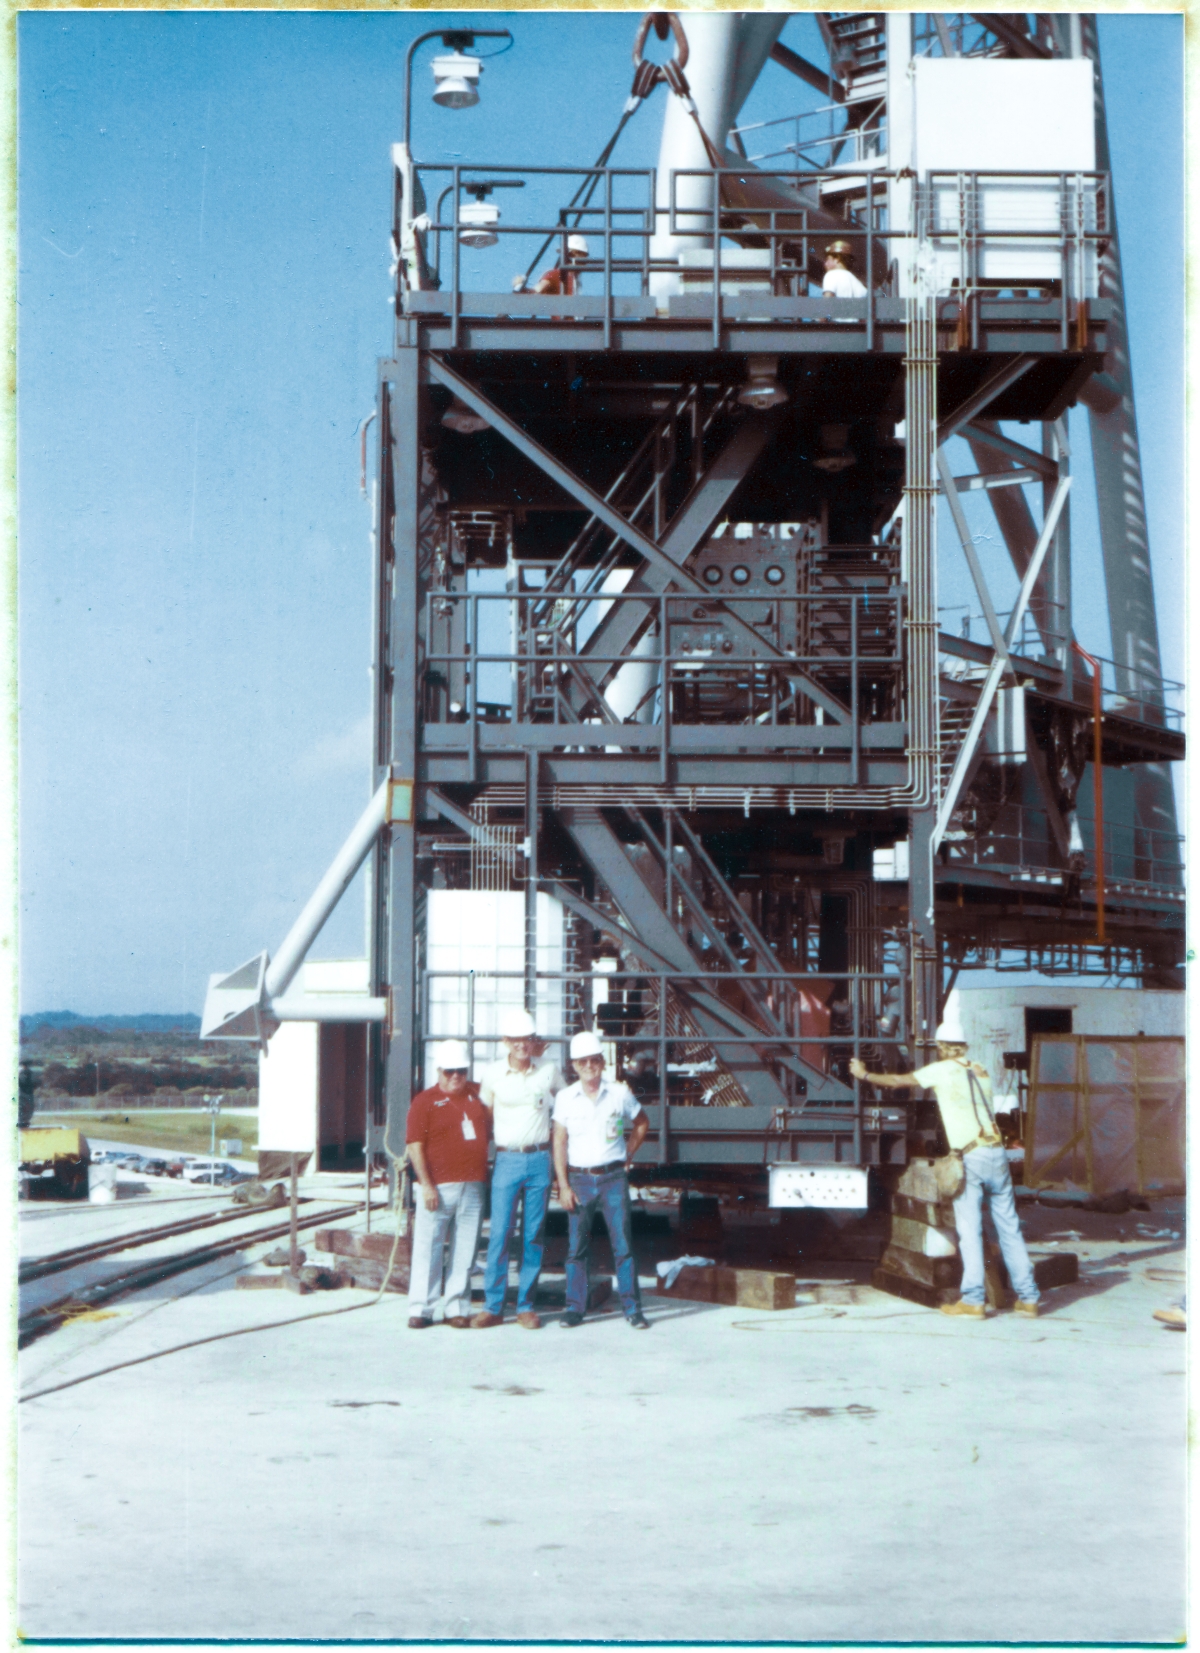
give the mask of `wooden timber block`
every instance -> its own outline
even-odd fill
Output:
[[[962,1267],[961,1260],[957,1255],[949,1257],[935,1257],[890,1244],[884,1251],[877,1272],[884,1271],[929,1288],[957,1288],[961,1280]]]
[[[931,1158],[913,1158],[908,1164],[895,1184],[894,1193],[914,1199],[934,1204],[946,1203],[947,1199],[946,1191],[940,1182],[938,1173],[935,1169],[936,1161]]]
[[[371,1257],[339,1256],[338,1272],[344,1275],[351,1284],[361,1289],[378,1291],[383,1284],[387,1263]],[[388,1291],[407,1295],[410,1283],[410,1263],[398,1254],[388,1282]]]
[[[890,1223],[889,1244],[905,1250],[936,1258],[957,1257],[958,1253],[957,1231],[952,1227],[934,1226],[905,1216],[893,1215]]]
[[[330,1252],[342,1257],[374,1260],[386,1264],[391,1257],[396,1238],[394,1234],[378,1231],[367,1233],[338,1228],[317,1229],[314,1243],[317,1250]],[[396,1262],[411,1263],[412,1237],[411,1232],[401,1235],[396,1250]]]
[[[934,1202],[898,1193],[891,1195],[891,1210],[893,1217],[902,1217],[934,1227],[955,1228],[953,1202]]]
[[[903,1279],[931,1294],[931,1303],[956,1300],[962,1275],[961,1258],[957,1255],[950,1257],[931,1257],[893,1245],[888,1247],[875,1274],[886,1274],[895,1279]],[[1003,1309],[1011,1306],[1014,1295],[1009,1287],[998,1248],[992,1241],[985,1240],[985,1300],[992,1308]],[[919,1293],[896,1292],[892,1285],[879,1283],[873,1274],[872,1280],[879,1288],[923,1302],[928,1299]]]
[[[669,1289],[661,1284],[656,1288],[659,1294],[667,1297],[764,1310],[776,1310],[795,1307],[796,1278],[794,1274],[757,1270],[712,1266],[700,1268],[685,1267]]]
[[[1035,1281],[1040,1291],[1075,1283],[1079,1280],[1079,1259],[1077,1254],[1069,1252],[1059,1252],[1033,1259]]]
[[[278,1273],[266,1274],[251,1274],[247,1273],[238,1275],[235,1280],[235,1289],[248,1290],[275,1289],[282,1289],[284,1284],[282,1275]]]
[[[880,1266],[872,1271],[871,1284],[876,1289],[930,1308],[937,1308],[942,1302],[952,1302],[958,1299],[958,1288],[927,1285]]]
[[[1079,1255],[1071,1252],[1056,1252],[1031,1258],[1035,1281],[1040,1291],[1075,1283],[1079,1280]],[[1014,1298],[1008,1273],[998,1246],[990,1240],[985,1242],[985,1260],[988,1283],[987,1301],[997,1307],[1008,1307]],[[995,1280],[995,1293],[992,1288],[993,1276]]]

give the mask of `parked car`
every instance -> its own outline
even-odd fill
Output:
[[[226,1167],[224,1173],[218,1175],[217,1182],[227,1185],[240,1184],[257,1180],[255,1173],[241,1170],[231,1165]]]
[[[204,1183],[212,1182],[220,1183],[227,1180],[230,1173],[237,1175],[236,1168],[224,1161],[204,1159],[196,1159],[187,1164],[183,1173],[185,1179],[191,1182]]]
[[[124,1154],[114,1160],[117,1169],[139,1174],[146,1174],[147,1160],[144,1156],[137,1154]]]
[[[144,1161],[142,1168],[143,1174],[156,1176],[179,1177],[183,1174],[183,1161],[169,1161],[158,1158],[149,1158]]]

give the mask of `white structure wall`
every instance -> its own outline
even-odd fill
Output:
[[[499,1052],[498,1024],[503,1011],[524,1005],[525,898],[522,892],[430,891],[427,900],[427,970],[430,974],[425,1032],[429,1040],[475,1037],[473,1072]],[[560,973],[564,967],[564,909],[556,899],[540,893],[537,899],[538,971]],[[539,1034],[550,1040],[561,1036],[563,1026],[563,984],[559,981],[541,984],[537,1018]],[[426,1044],[425,1083],[434,1083],[434,1062]]]
[[[318,1146],[320,1075],[320,1024],[315,1021],[283,1021],[259,1057],[259,1150],[312,1154]],[[298,994],[327,996],[335,1004],[339,998],[366,998],[370,979],[367,959],[307,960],[296,977],[295,990]]]
[[[319,1068],[319,1024],[315,1022],[290,1022],[281,1024],[259,1057],[259,1150],[305,1154],[314,1153],[317,1143]]]
[[[1183,992],[1048,984],[1044,986],[1018,986],[956,989],[963,1029],[972,1057],[987,1067],[995,1088],[998,1106],[1003,1096],[1016,1094],[1018,1074],[1004,1070],[1003,1052],[1025,1050],[1025,1007],[1071,1009],[1074,1034],[1125,1036],[1184,1036],[1186,996]]]

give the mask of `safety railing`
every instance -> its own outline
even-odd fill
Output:
[[[944,846],[943,861],[947,868],[960,864],[1003,871],[1013,869],[1038,875],[1050,873],[1065,875],[1046,813],[1034,807],[1011,804],[1004,806],[985,832],[970,838],[950,834]],[[1103,830],[1103,858],[1106,888],[1110,893],[1124,885],[1166,890],[1181,890],[1183,875],[1183,836],[1105,818]],[[1094,821],[1081,812],[1079,823],[1084,842],[1084,879],[1095,877]]]
[[[1107,174],[1096,172],[930,172],[923,177],[913,197],[917,235],[930,246],[931,267],[927,275],[937,293],[957,300],[956,341],[963,348],[978,349],[985,319],[984,302],[1006,293],[1056,303],[1060,314],[1062,348],[1087,348],[1087,301],[1099,296],[1100,258],[1111,233]],[[1069,329],[1074,305],[1074,338]]]
[[[1178,729],[1182,728],[1185,712],[1185,685],[1181,682],[1166,678],[1149,670],[1095,656],[1101,667],[1101,693],[1104,712]]]
[[[843,170],[884,160],[888,151],[886,101],[882,99],[865,106],[834,103],[770,121],[750,123],[736,128],[731,135],[743,141],[773,143],[790,133],[792,141],[780,143],[779,147],[746,156],[750,164],[777,160],[783,155],[792,155],[796,171],[813,172]]]
[[[709,316],[719,344],[722,320],[785,320],[805,326],[864,326],[872,346],[878,319],[903,324],[898,271],[919,236],[933,251],[924,276],[943,298],[939,324],[956,326],[963,342],[979,348],[981,329],[1006,320],[1014,300],[1042,307],[1037,318],[1059,326],[1063,348],[1080,345],[1088,327],[1087,301],[1097,296],[1099,256],[1110,234],[1107,175],[1096,173],[930,173],[912,193],[912,212],[905,224],[889,222],[893,172],[871,167],[797,172],[794,168],[678,169],[661,182],[655,169],[482,166],[456,163],[421,167],[438,205],[410,221],[427,248],[428,288],[407,290],[401,262],[401,312],[449,316],[454,347],[463,314],[520,322],[600,323],[607,347],[617,322]],[[832,236],[847,242],[866,294],[858,298],[832,298],[821,293],[825,249]],[[480,256],[496,246],[533,261],[505,290]],[[820,199],[824,179],[854,196],[849,218],[837,218]],[[555,289],[536,292],[538,248],[554,248]],[[496,191],[519,183],[528,188],[510,194],[481,221],[478,207]],[[568,259],[568,233],[587,239],[588,255]]]
[[[905,599],[899,591],[823,591],[782,595],[714,590],[713,596],[675,593],[543,593],[432,592],[424,596],[425,730],[442,725],[436,749],[448,750],[446,725],[454,729],[453,747],[478,753],[480,724],[548,725],[564,728],[563,741],[574,746],[657,747],[666,759],[675,728],[689,727],[689,752],[747,746],[836,750],[857,770],[865,726],[900,721]],[[632,604],[643,639],[636,653],[590,646],[609,613]],[[772,653],[749,653],[750,639],[760,637]],[[750,571],[735,563],[728,573],[732,584]],[[623,711],[614,710],[613,689],[620,682]],[[829,696],[846,716],[828,715]],[[497,645],[507,629],[508,646]]]
[[[861,1086],[849,1075],[849,1059],[867,1054],[871,1064],[898,1067],[911,1042],[902,979],[889,973],[848,972],[809,978],[795,972],[667,971],[627,968],[598,971],[538,971],[536,981],[543,998],[558,1000],[571,987],[585,1018],[616,1055],[614,1077],[625,1077],[628,1063],[638,1064],[632,1078],[641,1101],[661,1107],[660,1143],[669,1142],[671,1107],[722,1106],[734,1109],[746,1106],[729,1087],[738,1083],[728,1064],[743,1052],[786,1075],[788,1058],[798,1057],[812,1070],[842,1080],[855,1094],[841,1102],[812,1103],[808,1111],[819,1118],[835,1109],[845,1114],[859,1158],[865,1107]],[[526,980],[524,972],[428,969],[420,974],[420,1044],[427,1058],[438,1041],[453,1037],[466,1045],[471,1066],[505,1055],[496,1017],[521,999]],[[836,981],[838,996],[812,1016],[814,1025],[802,1026],[798,1008],[794,1026],[742,1033],[681,1025],[689,1016],[689,997],[700,993],[723,1001],[744,991],[748,981],[760,989],[777,983],[780,996],[809,982],[827,992]],[[544,1048],[554,1052],[565,1074],[571,1029],[542,1037]]]

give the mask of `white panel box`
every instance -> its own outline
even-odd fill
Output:
[[[868,1173],[865,1167],[815,1167],[795,1165],[772,1165],[769,1169],[769,1206],[774,1208],[866,1209],[868,1202]]]
[[[919,58],[915,64],[915,154],[917,171],[1086,172],[1095,171],[1094,80],[1092,61],[1085,59],[1043,61],[973,58]]]
[[[430,891],[427,900],[426,968],[429,973],[426,1034],[430,1040],[475,1038],[473,1073],[502,1052],[497,1032],[503,1012],[524,1004],[524,894],[515,892]],[[564,961],[564,920],[562,904],[540,893],[537,902],[539,972],[561,973]],[[561,1036],[563,1023],[563,982],[554,980],[540,985],[537,1020],[539,1035],[551,1039]],[[436,1076],[428,1044],[424,1083],[432,1084]]]
[[[1041,61],[962,58],[918,60],[915,65],[915,161],[920,175],[933,174],[930,227],[935,236],[935,285],[939,294],[967,286],[1043,286],[1065,279],[1074,296],[1096,296],[1098,275],[1096,242],[1074,247],[1071,268],[1064,272],[1060,238],[1064,217],[1073,229],[1097,230],[1097,185],[1084,178],[1080,197],[1072,180],[1064,203],[1057,178],[1019,176],[1034,173],[1088,174],[1095,171],[1093,68],[1089,59]],[[967,209],[969,227],[985,238],[977,247],[974,268],[964,268],[965,252],[956,242],[961,210],[956,173],[993,174],[979,180],[977,194]],[[1012,232],[1032,231],[1028,240]]]
[[[302,1154],[316,1151],[317,1134],[320,1027],[316,1022],[281,1023],[259,1060],[259,1150]]]

